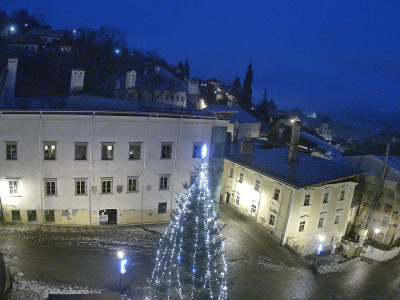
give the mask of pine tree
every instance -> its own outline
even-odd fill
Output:
[[[251,60],[247,70],[243,84],[243,90],[240,105],[243,109],[250,111],[251,110],[253,106],[252,99],[252,83],[253,73]]]
[[[184,71],[184,75],[186,78],[187,79],[191,78],[190,77],[190,69],[188,61],[188,59],[185,60]]]
[[[194,184],[186,190],[184,194],[180,196],[177,202],[177,208],[171,213],[171,221],[160,241],[155,266],[150,283],[149,299],[227,299],[227,284],[226,280],[227,266],[224,255],[224,243],[221,233],[223,226],[217,223],[218,215],[214,209],[215,201],[211,198],[208,185],[207,164],[203,161],[200,167],[200,175]]]

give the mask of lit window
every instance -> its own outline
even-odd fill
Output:
[[[237,193],[235,201],[235,205],[238,206],[239,206],[240,200],[240,194]]]
[[[16,160],[17,158],[17,144],[15,143],[7,143],[6,146],[6,159],[9,160]]]
[[[136,160],[140,159],[141,153],[141,144],[139,143],[130,143],[129,146],[129,159],[132,160]]]
[[[323,226],[324,217],[320,217],[318,223],[318,228],[324,227]]]
[[[255,215],[256,214],[257,206],[254,204],[252,204],[251,207],[250,214]]]
[[[128,192],[137,192],[138,190],[138,177],[128,177]]]
[[[102,154],[101,159],[104,160],[113,160],[114,146],[114,144],[112,143],[102,143]]]
[[[312,195],[308,194],[306,196],[305,194],[304,205],[305,206],[309,206],[310,204],[310,196]]]
[[[159,203],[158,206],[158,214],[163,214],[167,212],[167,202],[162,202],[164,203]]]
[[[342,190],[340,196],[340,200],[345,200],[345,192],[346,191]]]
[[[243,176],[244,176],[242,172],[239,174],[239,180],[237,180],[241,183],[243,183]]]
[[[191,173],[190,176],[190,185],[192,185],[196,182],[198,175],[197,173]]]
[[[261,183],[261,181],[257,179],[256,180],[255,185],[255,189],[256,191],[260,191]]]
[[[329,197],[329,192],[325,192],[324,195],[323,199],[323,203],[328,203]]]
[[[56,158],[56,143],[45,143],[44,146],[44,159],[47,160],[55,160]]]
[[[57,182],[58,181],[50,179],[46,179],[44,180],[45,186],[45,195],[56,195],[57,189],[56,190]]]
[[[299,232],[303,232],[304,230],[306,221],[301,221],[299,227]]]
[[[87,160],[87,143],[75,143],[75,160]]]
[[[269,225],[274,226],[276,218],[276,216],[272,214],[271,213],[269,221]]]
[[[172,148],[172,144],[168,143],[170,144],[162,144],[161,151],[161,159],[169,159],[171,158]]]
[[[279,201],[280,193],[281,193],[280,189],[276,188],[274,194],[273,199],[277,201]]]
[[[160,175],[159,188],[161,190],[168,190],[169,188],[169,175],[162,175],[161,177]]]
[[[11,180],[13,181],[9,181],[9,194],[12,195],[18,195],[19,193],[19,182],[16,180]]]
[[[193,153],[192,157],[195,158],[202,158],[202,152],[203,144],[194,144],[193,147]]]
[[[111,194],[112,192],[112,186],[113,180],[109,178],[103,178],[102,180],[101,178],[102,190],[102,194]]]
[[[87,184],[86,183],[86,179],[75,179],[75,194],[78,195],[85,195],[86,193],[86,188]]]

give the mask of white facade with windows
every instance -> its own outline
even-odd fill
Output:
[[[78,112],[67,112],[57,111],[49,112],[27,111],[21,112],[4,110],[0,117],[0,128],[2,133],[0,139],[0,216],[7,222],[38,223],[76,225],[124,224],[136,224],[166,221],[170,219],[170,210],[175,204],[176,195],[185,191],[181,183],[194,180],[195,166],[199,160],[198,156],[199,146],[205,144],[212,149],[212,133],[216,127],[226,127],[226,122],[219,121],[210,115],[188,115],[123,112],[106,113],[82,111]]]
[[[346,166],[341,165],[330,162],[326,165],[324,160],[301,154],[298,162],[289,162],[285,159],[289,149],[270,149],[266,150],[255,148],[255,154],[246,153],[242,156],[228,155],[225,159],[225,164],[221,191],[222,201],[265,227],[284,244],[290,239],[298,245],[303,255],[314,253],[319,243],[322,243],[323,249],[331,249],[333,243],[340,244],[341,239],[345,232],[348,218],[350,214],[353,195],[356,184],[355,179],[362,171],[355,169],[346,170]],[[337,171],[334,178],[326,179],[325,174],[332,176],[331,168],[335,168],[335,164],[344,171]],[[308,184],[305,180],[303,184],[296,176],[313,177],[313,184]],[[313,167],[318,168],[319,174],[311,175]],[[286,168],[290,163],[289,172],[285,173]],[[307,173],[302,172],[308,168]]]

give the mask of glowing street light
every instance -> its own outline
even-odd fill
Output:
[[[319,239],[321,243],[322,242],[325,240],[325,236],[323,235],[319,235]]]
[[[381,230],[377,228],[374,230],[376,235],[377,234],[380,232],[380,231]]]
[[[115,54],[119,54],[120,53],[120,49],[116,49],[114,50]]]
[[[122,251],[118,251],[118,253],[117,254],[120,259],[122,259],[124,256],[124,252]]]

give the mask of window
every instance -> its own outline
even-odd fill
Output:
[[[332,236],[330,242],[331,245],[334,241],[334,236]]]
[[[234,169],[232,168],[230,168],[229,175],[230,178],[233,178]]]
[[[110,178],[103,178],[101,179],[102,189],[102,194],[111,194],[112,192],[112,181],[114,181]]]
[[[19,182],[16,180],[13,180],[9,181],[9,194],[12,195],[18,195],[19,193]]]
[[[18,210],[12,210],[12,221],[21,221],[20,211]]]
[[[161,190],[168,190],[169,188],[169,175],[162,175],[161,177],[160,175],[159,188]]]
[[[255,204],[253,204],[251,205],[251,209],[250,213],[253,215],[257,214],[256,213],[257,208]]]
[[[17,144],[15,143],[7,143],[6,146],[6,159],[9,160],[16,160],[17,158]]]
[[[257,179],[256,178],[255,187],[254,189],[257,191],[260,191],[261,183],[261,181]]]
[[[162,144],[161,151],[161,159],[169,159],[171,158],[172,148],[172,144],[168,143],[170,144]]]
[[[138,190],[138,177],[128,177],[128,192],[137,192]]]
[[[243,183],[243,176],[244,176],[242,172],[239,174],[239,177],[238,182]]]
[[[320,217],[318,223],[318,228],[322,228],[323,226],[324,217]]]
[[[310,204],[310,194],[306,194],[308,195],[305,195],[304,204],[304,206],[309,206]]]
[[[202,158],[202,152],[203,144],[194,144],[193,147],[193,156],[191,157],[196,158]]]
[[[328,203],[329,197],[329,192],[325,192],[323,198],[323,203]]]
[[[45,222],[53,222],[55,221],[54,210],[45,210]]]
[[[113,160],[114,148],[114,143],[102,143],[102,147],[101,145],[102,150],[102,154],[101,159],[104,160]]]
[[[279,201],[280,193],[281,193],[280,189],[276,188],[274,194],[273,199],[277,201]]]
[[[269,224],[270,226],[274,226],[276,218],[276,216],[272,214],[270,215]]]
[[[75,194],[78,195],[85,195],[87,193],[86,190],[87,186],[86,181],[86,179],[75,179]]]
[[[56,189],[56,180],[50,179],[46,179],[44,180],[45,186],[45,195],[56,195],[57,190]]]
[[[334,224],[338,224],[340,221],[340,214],[337,214],[335,218]]]
[[[46,143],[48,142],[44,143],[44,160],[55,160],[56,158],[56,143]]]
[[[87,143],[75,143],[75,160],[87,160]]]
[[[237,193],[235,201],[235,205],[238,206],[239,206],[240,200],[240,194]]]
[[[163,214],[167,212],[167,202],[162,202],[164,203],[159,203],[158,206],[158,214]]]
[[[299,232],[303,232],[304,230],[306,221],[301,221],[299,225]]]
[[[139,143],[130,143],[129,146],[129,159],[132,160],[139,160],[141,156],[141,144]]]
[[[196,182],[198,175],[197,173],[191,173],[190,176],[190,185],[192,185]]]
[[[345,192],[343,189],[340,194],[340,199],[338,200],[345,200]]]
[[[28,210],[27,213],[28,221],[30,222],[37,221],[37,217],[36,210]]]

